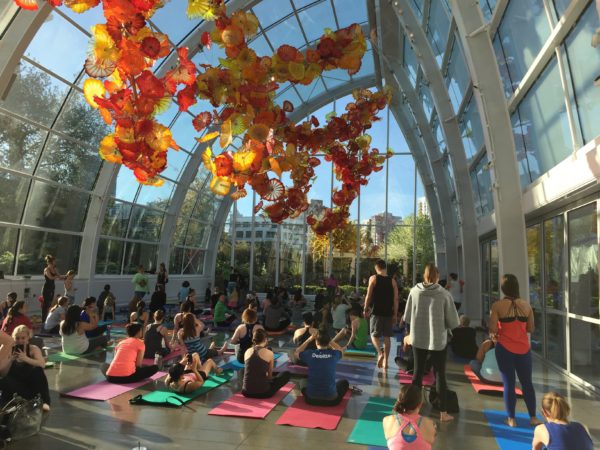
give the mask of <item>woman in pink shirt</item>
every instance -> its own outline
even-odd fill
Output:
[[[144,357],[145,347],[144,341],[141,339],[142,333],[142,325],[138,323],[131,323],[126,326],[126,330],[128,337],[117,345],[114,358],[106,372],[107,381],[119,384],[133,383],[150,377],[158,371],[158,365],[142,366],[142,362]]]

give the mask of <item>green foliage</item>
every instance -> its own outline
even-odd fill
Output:
[[[411,215],[403,220],[402,224],[397,225],[391,232],[388,238],[388,258],[395,261],[408,260],[408,274],[403,274],[411,278],[412,276],[413,242],[413,224],[415,224],[415,217]],[[434,261],[435,257],[434,253],[433,236],[429,215],[418,214],[416,220],[416,233],[417,273],[420,273],[427,262]]]

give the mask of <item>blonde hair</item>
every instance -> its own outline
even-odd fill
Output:
[[[16,339],[17,335],[22,334],[20,333],[25,333],[29,336],[27,337],[31,337],[31,331],[27,326],[23,325],[18,325],[20,326],[15,327],[12,333],[13,340],[14,339]]]
[[[464,314],[459,317],[459,319],[460,325],[464,327],[469,327],[470,323],[470,318],[466,315]]]
[[[568,417],[570,414],[570,407],[566,399],[558,393],[552,391],[545,394],[542,401],[542,407],[546,415],[553,420],[568,421]]]
[[[75,275],[76,273],[76,271],[72,269],[70,270],[66,273],[66,277],[67,276]]]
[[[434,263],[431,262],[426,264],[424,271],[423,278],[426,283],[436,283],[439,278],[439,272],[437,267],[436,267]]]

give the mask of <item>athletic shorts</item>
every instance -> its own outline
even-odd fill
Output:
[[[380,316],[372,315],[370,318],[370,334],[375,337],[393,337],[393,317]]]

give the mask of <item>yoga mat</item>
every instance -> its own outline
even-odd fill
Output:
[[[99,353],[103,351],[109,350],[114,348],[114,344],[109,346],[100,348],[83,354],[77,355],[72,355],[61,352],[51,354],[47,357],[48,362],[62,362],[75,360]]]
[[[387,443],[384,433],[382,423],[383,418],[391,413],[396,400],[392,398],[380,397],[370,397],[367,403],[346,442],[364,445],[378,446],[387,448]]]
[[[208,412],[209,415],[240,417],[264,419],[272,410],[294,387],[294,383],[288,383],[277,392],[272,397],[264,399],[246,398],[240,393],[235,394],[227,400]]]
[[[181,356],[181,350],[179,349],[174,351],[163,357],[163,362],[165,362],[176,358]],[[154,363],[154,358],[144,358],[143,361],[143,365],[153,365]]]
[[[472,385],[474,389],[477,393],[491,395],[498,394],[502,395],[504,391],[503,385],[498,385],[488,384],[482,381],[473,371],[470,365],[465,365],[464,370],[465,374]],[[522,396],[522,390],[516,387],[515,390],[517,396]]]
[[[166,372],[158,372],[150,378],[135,383],[123,384],[116,384],[103,381],[77,389],[61,395],[64,396],[90,400],[105,401],[142,386],[150,382],[161,378],[165,376]]]
[[[371,357],[377,355],[377,351],[376,350],[372,344],[367,344],[366,348],[362,350],[350,348],[347,349],[344,353],[348,355],[355,356]]]
[[[400,384],[411,384],[413,375],[402,370],[399,370],[398,376]],[[423,386],[433,386],[435,383],[435,378],[432,371],[431,371],[423,376]]]
[[[157,390],[130,399],[130,404],[137,404],[161,406],[172,407],[180,407],[197,397],[231,380],[234,371],[225,371],[220,375],[211,375],[199,389],[190,393],[184,394],[177,393],[169,390]]]
[[[500,450],[531,450],[531,445],[534,433],[534,428],[529,423],[530,419],[528,415],[524,413],[520,413],[516,414],[517,427],[510,427],[503,422],[507,418],[506,411],[488,410],[484,410],[484,414],[493,433]]]
[[[373,374],[375,368],[375,364],[370,362],[368,363],[356,361],[340,361],[336,367],[336,380],[346,379],[351,384],[362,384],[371,385]],[[288,362],[273,370],[277,372],[289,371],[293,375],[301,377],[308,377],[308,367]]]
[[[351,395],[351,391],[347,391],[339,405],[333,406],[314,406],[306,403],[302,395],[289,407],[288,407],[277,421],[276,424],[281,425],[286,425],[311,429],[318,428],[328,430],[333,430],[337,428]]]
[[[221,367],[222,369],[227,370],[235,370],[235,371],[243,369],[245,365],[241,363],[235,358],[233,358],[222,366]],[[282,353],[274,353],[274,359],[275,361],[283,355]]]

